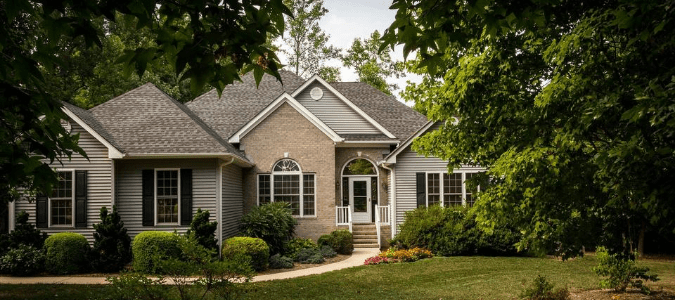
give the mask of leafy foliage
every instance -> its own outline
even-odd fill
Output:
[[[303,264],[319,264],[324,262],[325,260],[321,252],[318,248],[303,248],[298,252],[296,256],[295,261],[299,262]]]
[[[285,256],[280,255],[282,254],[275,254],[269,258],[269,265],[270,269],[274,269],[293,268],[293,265],[294,266],[292,258]]]
[[[645,267],[637,267],[634,258],[620,254],[609,254],[603,246],[596,250],[596,254],[600,262],[593,270],[598,276],[608,276],[600,281],[603,288],[612,288],[618,291],[625,291],[628,286],[639,288],[644,294],[649,294],[650,290],[642,281],[659,281],[658,275],[648,275],[649,268]]]
[[[328,258],[332,258],[337,256],[337,252],[331,247],[327,245],[324,245],[319,248],[319,249],[323,257]]]
[[[0,272],[17,276],[28,276],[36,274],[40,272],[44,269],[44,264],[45,256],[43,250],[32,246],[21,244],[18,247],[10,249],[0,259]]]
[[[52,274],[73,274],[83,272],[89,270],[89,265],[87,259],[90,249],[87,239],[82,234],[67,232],[62,232],[51,235],[47,238],[44,244],[45,258],[45,269]]]
[[[289,204],[284,202],[276,202],[253,208],[250,212],[243,216],[240,226],[241,233],[246,236],[261,238],[266,242],[270,249],[270,253],[274,254],[283,252],[283,248],[286,242],[290,240],[294,233],[297,222],[292,216]]]
[[[189,79],[190,89],[195,94],[208,84],[221,92],[226,85],[240,79],[240,72],[252,71],[258,83],[266,72],[280,79],[278,71],[279,61],[274,52],[266,46],[268,35],[280,35],[284,28],[284,16],[291,13],[281,0],[263,1],[246,1],[228,0],[217,2],[179,0],[173,1],[140,0],[93,2],[73,2],[16,0],[0,2],[0,50],[3,58],[0,62],[0,105],[4,108],[0,114],[0,140],[7,142],[0,144],[0,199],[13,201],[19,199],[21,189],[33,196],[39,193],[48,195],[57,180],[55,172],[47,164],[62,159],[68,159],[75,153],[87,156],[77,144],[80,135],[70,135],[59,122],[67,117],[62,108],[63,95],[53,95],[54,88],[47,84],[46,78],[54,79],[59,72],[67,73],[72,70],[66,48],[78,48],[74,43],[82,43],[88,47],[102,47],[106,34],[102,29],[112,27],[121,20],[132,20],[137,31],[150,30],[151,41],[113,53],[107,59],[122,63],[127,74],[135,72],[140,78],[153,63],[165,63],[171,66],[179,81]],[[74,51],[73,57],[82,53]]]
[[[533,281],[530,287],[523,291],[520,297],[527,300],[565,300],[570,299],[570,294],[567,288],[563,288],[553,291],[554,285],[548,281],[546,277],[539,274]]]
[[[284,247],[284,255],[294,259],[296,258],[299,251],[306,248],[319,249],[318,245],[310,239],[296,237],[287,242]]]
[[[657,1],[566,2],[554,1],[518,2],[507,1],[449,2],[410,0],[396,0],[391,7],[397,10],[396,19],[383,35],[384,47],[403,44],[404,55],[417,51],[417,60],[409,66],[425,78],[421,83],[408,85],[403,98],[415,101],[415,108],[434,120],[443,122],[440,130],[426,134],[415,141],[413,148],[420,153],[448,160],[450,170],[465,164],[488,167],[493,184],[482,192],[476,204],[479,225],[490,229],[510,221],[524,233],[520,248],[554,253],[567,257],[578,255],[582,247],[609,240],[600,237],[608,233],[634,241],[643,222],[668,231],[675,230],[675,189],[670,183],[675,182],[675,115],[671,112],[675,93],[675,13],[667,2]],[[615,238],[609,246],[611,251],[631,251]],[[601,226],[610,220],[623,226],[610,233]]]
[[[45,241],[47,238],[47,234],[37,229],[33,223],[28,223],[29,214],[24,211],[22,211],[17,214],[16,219],[15,229],[9,233],[0,236],[0,256],[4,255],[5,252],[17,248],[21,245],[31,246],[37,249],[42,249]]]
[[[159,231],[143,231],[134,237],[132,246],[133,260],[133,268],[135,272],[150,274],[160,274],[164,273],[159,262],[175,258],[180,258],[182,254],[179,245],[182,237],[174,233]]]
[[[389,95],[392,95],[392,91],[399,88],[396,84],[389,84],[386,80],[392,77],[398,78],[405,75],[403,63],[393,60],[390,51],[380,51],[382,44],[380,32],[376,30],[370,36],[370,38],[364,39],[356,38],[349,49],[347,49],[347,55],[342,56],[342,61],[346,67],[353,67],[359,77],[359,81],[367,83],[377,89]]]
[[[131,240],[115,206],[113,206],[112,213],[108,214],[107,207],[101,207],[100,214],[101,223],[93,225],[95,232],[93,233],[94,241],[93,247],[89,257],[90,264],[94,270],[101,272],[115,272],[123,269],[125,265],[131,261]]]
[[[331,247],[335,251],[340,254],[351,255],[354,249],[353,241],[353,237],[352,233],[347,230],[336,230],[327,235],[322,235],[318,240],[318,245],[322,246],[326,245]]]
[[[270,251],[268,246],[261,238],[241,237],[233,237],[224,241],[221,253],[226,258],[232,259],[240,256],[244,256],[250,258],[251,267],[256,271],[263,271],[267,269],[269,264]]]
[[[290,8],[291,13],[286,19],[286,30],[284,36],[281,40],[283,45],[281,49],[287,56],[289,60],[288,65],[295,74],[304,78],[307,78],[315,74],[319,74],[330,75],[331,79],[339,78],[339,69],[323,66],[327,60],[339,57],[340,49],[327,44],[330,36],[319,27],[319,21],[328,11],[323,5],[323,0],[283,0],[284,4]]]
[[[429,249],[434,253],[444,256],[461,255],[513,255],[517,253],[514,245],[519,239],[519,235],[509,228],[499,228],[490,233],[483,232],[476,225],[475,217],[467,208],[457,207],[442,207],[435,205],[427,208],[423,207],[406,213],[405,220],[400,227],[400,231],[392,241],[392,245],[399,245],[406,248],[420,247]]]
[[[218,248],[218,241],[215,235],[218,223],[216,221],[212,222],[209,221],[210,215],[209,210],[202,211],[200,207],[195,215],[194,213],[190,227],[187,231],[187,236],[192,235],[196,238],[200,245],[208,249],[217,250]]]

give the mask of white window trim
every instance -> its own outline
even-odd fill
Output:
[[[439,174],[440,186],[440,196],[439,203],[441,207],[444,207],[445,198],[444,187],[444,174],[451,174],[448,172],[440,172],[426,171],[425,174],[425,203],[426,207],[429,207],[429,199],[428,186],[429,182],[428,179],[429,174]],[[466,197],[467,193],[466,182],[466,174],[476,174],[485,171],[477,170],[457,170],[452,174],[462,174],[461,178],[462,182],[462,206],[466,207],[467,203],[467,199]],[[480,192],[480,184],[477,188],[477,192]],[[472,194],[472,198],[476,196]]]
[[[340,174],[340,185],[344,184],[343,183],[343,178],[360,177],[365,178],[369,178],[376,177],[377,187],[377,195],[375,196],[371,195],[371,200],[375,198],[380,206],[380,194],[381,194],[379,169],[373,161],[368,158],[364,157],[355,157],[348,160],[342,167]],[[343,175],[345,168],[353,161],[359,159],[363,159],[369,161],[373,166],[376,174],[364,175]],[[340,187],[340,196],[339,203],[342,204],[344,197],[344,191],[342,187]],[[352,191],[349,187],[347,191]],[[371,185],[371,192],[372,190],[372,183]],[[349,195],[346,196],[349,197]]]
[[[296,163],[300,171],[279,172],[281,171],[274,172],[274,167],[282,160],[278,160],[272,167],[272,172],[268,173],[261,173],[257,174],[256,179],[256,200],[257,206],[260,206],[260,188],[259,184],[260,180],[260,176],[269,176],[270,188],[270,203],[274,203],[274,175],[299,175],[299,215],[292,215],[296,218],[315,217],[318,215],[317,206],[318,191],[317,188],[317,178],[316,173],[309,172],[305,173],[302,172],[302,168],[298,162],[294,160],[291,160]],[[314,215],[304,215],[304,180],[303,175],[314,175]]]
[[[71,172],[72,184],[71,189],[72,187],[71,194],[71,224],[69,225],[66,224],[62,225],[52,225],[52,201],[51,197],[48,197],[48,223],[50,228],[71,228],[75,227],[75,196],[76,192],[75,190],[76,186],[75,169],[55,169],[56,172]]]
[[[180,168],[155,168],[154,171],[153,189],[154,203],[154,215],[153,217],[155,226],[177,226],[181,224],[181,175]],[[177,180],[178,211],[178,215],[177,222],[166,223],[164,222],[162,223],[158,222],[157,213],[158,206],[157,191],[157,171],[177,171],[177,176],[178,182]]]

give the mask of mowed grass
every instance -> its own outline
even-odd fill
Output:
[[[594,255],[563,262],[555,259],[545,258],[510,257],[443,257],[423,260],[413,263],[357,267],[323,274],[284,280],[246,284],[243,299],[436,299],[516,299],[523,289],[538,275],[546,275],[557,287],[566,286],[573,290],[599,289],[599,278],[590,269],[598,263]],[[106,299],[106,286],[66,285],[0,285],[0,299]],[[662,288],[675,289],[675,261],[640,260],[640,264],[651,268],[663,280],[649,285],[653,288]]]

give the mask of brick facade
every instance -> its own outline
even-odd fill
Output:
[[[388,145],[380,148],[360,148],[356,147],[342,148],[336,148],[335,155],[335,164],[336,168],[335,173],[335,178],[339,181],[335,188],[336,196],[336,203],[340,204],[341,195],[342,173],[342,169],[345,165],[345,164],[353,159],[360,158],[364,158],[369,160],[374,163],[378,169],[379,179],[378,192],[379,190],[379,198],[378,203],[381,205],[387,205],[388,201],[388,189],[389,179],[388,181],[389,172],[386,170],[376,165],[380,161],[389,153],[389,149]],[[362,152],[360,157],[357,152]]]

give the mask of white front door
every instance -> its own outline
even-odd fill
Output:
[[[370,177],[363,178],[351,177],[349,180],[349,188],[350,192],[349,199],[353,217],[353,223],[371,223],[371,181]]]

